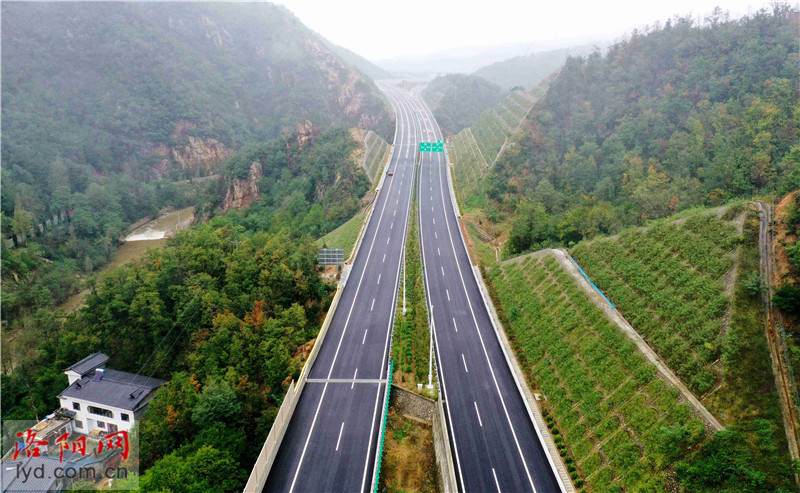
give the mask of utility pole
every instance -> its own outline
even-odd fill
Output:
[[[431,305],[430,324],[429,330],[430,334],[429,351],[429,369],[428,382],[427,389],[433,389],[432,380],[432,371],[433,349],[433,332],[435,328],[435,324],[433,314],[433,305]]]
[[[406,263],[404,258],[403,263],[403,315],[407,314],[406,313]]]

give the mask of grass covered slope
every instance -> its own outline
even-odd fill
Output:
[[[349,257],[354,247],[366,217],[366,213],[362,210],[349,220],[334,230],[317,240],[317,244],[321,247],[334,248],[340,248],[344,249],[345,260]]]
[[[389,145],[382,137],[371,131],[368,131],[364,142],[365,148],[365,152],[363,164],[364,169],[371,182],[374,184],[379,180],[383,165]]]
[[[761,281],[759,275],[758,218],[753,206],[723,208],[685,214],[676,220],[657,222],[652,227],[629,230],[617,236],[579,243],[572,251],[573,257],[639,333],[727,428],[679,467],[681,481],[692,491],[754,491],[741,476],[743,469],[736,462],[758,450],[766,465],[754,483],[768,491],[791,485],[790,466],[780,408],[771,367],[760,300]]]
[[[635,348],[634,344],[598,309],[552,256],[528,256],[498,264],[489,271],[494,297],[513,347],[532,389],[540,389],[545,395],[544,407],[549,415],[547,419],[570,469],[576,468],[573,478],[579,487],[585,482],[590,491],[664,491],[671,468],[675,461],[687,456],[688,448],[705,439],[704,426],[679,399],[677,390],[665,384],[657,375],[656,369]]]
[[[726,285],[725,274],[733,270],[739,237],[736,222],[723,220],[712,214],[697,214],[680,221],[663,222],[650,228],[629,230],[617,236],[579,243],[572,251],[572,255],[642,336],[664,357],[670,367],[699,395],[709,392],[719,380],[719,368],[715,367],[722,350],[722,339],[726,330],[725,318],[730,302],[725,293]]]

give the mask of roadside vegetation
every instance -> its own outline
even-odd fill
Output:
[[[355,215],[349,220],[334,230],[317,240],[317,244],[321,247],[334,248],[340,248],[344,249],[344,258],[348,259],[354,248],[361,230],[368,214],[362,210]]]
[[[404,416],[390,406],[386,427],[384,447],[384,454],[378,491],[392,493],[438,493],[436,460],[431,425],[422,423]]]
[[[778,287],[773,298],[774,305],[779,309],[782,316],[782,326],[787,336],[786,341],[790,365],[795,373],[795,380],[800,369],[800,240],[800,191],[795,191],[782,199],[775,214],[775,237],[777,257],[777,278]]]
[[[417,391],[416,383],[427,383],[430,346],[430,331],[421,259],[418,224],[418,206],[415,183],[414,197],[411,206],[405,255],[406,269],[406,313],[403,315],[402,284],[401,280],[397,311],[392,339],[392,357],[395,363],[395,367],[393,382],[406,388]]]
[[[476,179],[473,164],[458,170],[470,149],[459,143],[452,154],[457,195],[467,214],[490,221],[509,234],[504,248],[507,256],[552,247],[570,247],[582,240],[610,234],[699,206],[717,206],[777,190],[780,194],[800,188],[800,127],[796,125],[798,56],[798,10],[786,4],[778,4],[740,19],[731,19],[719,8],[700,22],[680,16],[636,32],[609,47],[608,52],[568,58],[562,69],[543,85],[546,89],[516,132],[511,133],[502,154],[497,156],[499,137],[488,119],[471,129],[489,168]],[[458,178],[462,171],[471,178]]]

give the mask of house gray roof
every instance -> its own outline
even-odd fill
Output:
[[[101,406],[108,406],[133,411],[137,410],[153,390],[165,383],[164,380],[157,379],[111,369],[103,369],[101,378],[95,378],[95,373],[101,373],[96,370],[76,381],[61,393],[59,397],[64,397],[82,400],[95,403]]]
[[[109,360],[109,357],[99,351],[88,356],[68,367],[63,370],[66,371],[73,371],[83,376],[90,372],[99,366],[105,363]]]
[[[16,460],[7,460],[2,462],[2,493],[21,492],[37,492],[50,491],[59,480],[56,475],[56,468],[60,468],[59,474],[62,478],[67,469],[73,469],[77,472],[82,468],[105,460],[92,454],[83,457],[65,450],[63,462],[59,461],[58,455],[46,455],[38,457],[25,457],[25,452]],[[43,477],[37,479],[32,472],[27,478],[17,470],[18,464],[22,465],[25,469],[31,471],[39,466],[44,472]]]

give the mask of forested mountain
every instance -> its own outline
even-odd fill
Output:
[[[58,395],[68,383],[61,369],[92,352],[101,351],[111,356],[114,368],[171,380],[159,392],[140,425],[142,478],[140,486],[142,491],[240,491],[270,428],[284,391],[283,382],[299,373],[306,344],[316,336],[333,288],[323,282],[316,269],[317,246],[313,240],[354,214],[371,182],[352,159],[357,145],[347,128],[307,129],[284,138],[247,146],[220,164],[222,178],[201,215],[220,211],[205,224],[197,225],[168,240],[166,247],[149,250],[142,258],[89,280],[90,291],[84,308],[68,315],[52,307],[50,291],[68,276],[72,262],[61,260],[51,263],[45,275],[13,277],[39,262],[37,255],[51,250],[40,245],[3,251],[4,372],[2,376],[2,406],[5,419],[27,419],[44,416],[58,407]],[[247,197],[248,208],[221,213],[220,207],[239,180],[252,196]]]
[[[139,183],[154,178],[204,174],[242,144],[272,139],[295,130],[298,123],[309,120],[318,125],[362,126],[389,137],[393,127],[389,106],[373,83],[331,51],[319,36],[308,29],[285,8],[271,4],[147,3],[2,3],[3,182],[2,210],[7,216],[22,208],[39,218],[71,198],[55,192],[62,185],[71,193],[84,193],[92,182],[125,180],[125,188],[140,194],[147,194]]]
[[[578,56],[589,55],[598,47],[602,47],[605,43],[589,44],[555,50],[539,51],[525,55],[515,57],[488,65],[477,70],[473,74],[506,89],[510,89],[514,87],[519,86],[529,89],[533,88],[553,72],[562,66],[569,56]]]
[[[511,253],[572,242],[696,206],[720,204],[733,197],[747,197],[773,190],[785,191],[800,187],[798,154],[800,99],[798,95],[798,12],[786,5],[776,5],[773,10],[730,21],[718,10],[698,26],[689,18],[676,18],[611,46],[606,56],[571,57],[524,122],[524,131],[513,138],[490,176],[488,190],[489,210],[514,212],[515,221],[507,247]]]
[[[446,134],[455,134],[474,123],[481,114],[495,105],[505,96],[505,92],[500,87],[477,76],[460,74],[450,74],[437,77],[430,82],[421,94],[429,106],[442,130]]]

